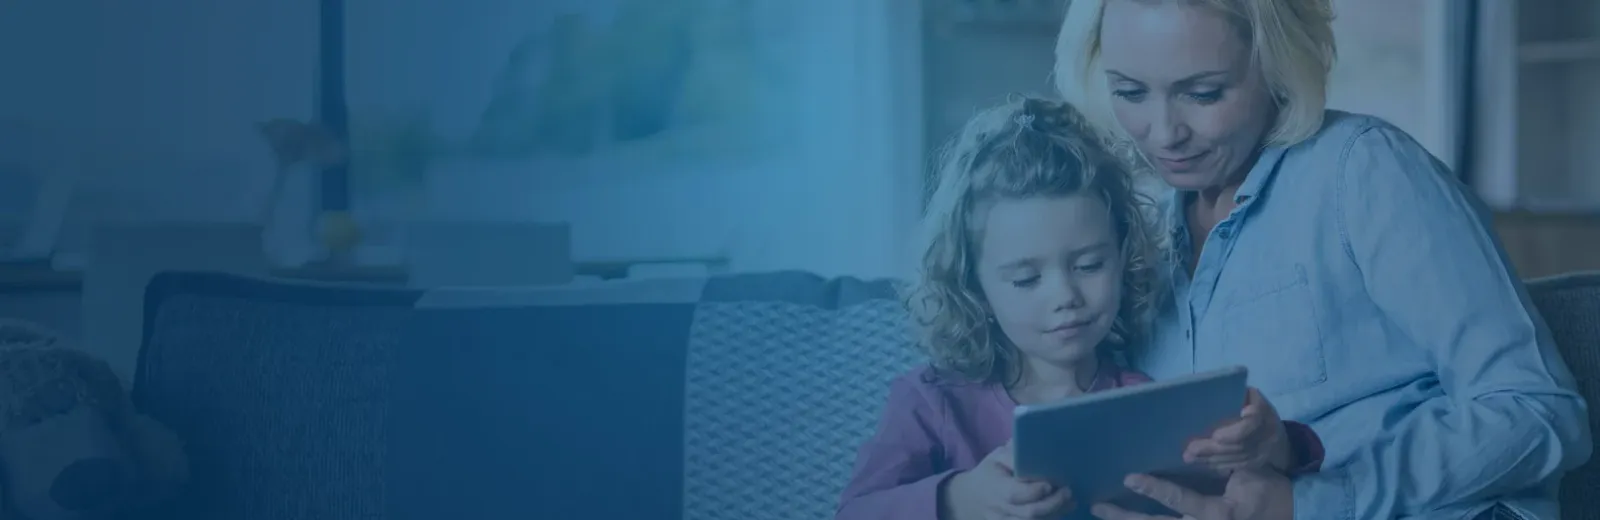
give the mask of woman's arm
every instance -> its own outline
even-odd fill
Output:
[[[1429,350],[1444,394],[1406,412],[1382,418],[1386,431],[1369,444],[1357,448],[1350,462],[1337,470],[1301,476],[1294,484],[1297,515],[1312,509],[1345,512],[1345,518],[1396,518],[1539,486],[1586,461],[1592,449],[1584,401],[1576,391],[1571,374],[1487,225],[1487,213],[1453,176],[1408,135],[1382,124],[1365,129],[1349,141],[1336,195],[1345,250],[1361,272],[1367,292],[1391,326]]]
[[[933,402],[918,388],[916,374],[898,380],[891,386],[878,430],[859,450],[852,479],[844,489],[835,520],[939,520],[940,488],[954,472],[940,469],[940,451],[937,434],[945,413],[942,404]]]

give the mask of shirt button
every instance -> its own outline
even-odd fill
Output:
[[[1185,330],[1185,335],[1186,339],[1188,339],[1192,338],[1192,330],[1188,329]]]

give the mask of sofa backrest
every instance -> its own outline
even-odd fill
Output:
[[[889,284],[848,279],[830,280],[798,272],[712,278],[700,286],[684,281],[637,282],[610,289],[542,290],[444,290],[424,297],[397,362],[395,399],[409,404],[391,417],[391,441],[400,453],[430,451],[443,456],[425,460],[397,453],[392,461],[393,490],[406,518],[471,517],[572,518],[828,518],[849,473],[855,447],[873,427],[891,375],[910,367],[912,356]],[[438,477],[441,470],[452,475],[447,484]]]
[[[830,519],[851,473],[857,449],[875,429],[890,381],[921,361],[912,347],[910,329],[890,284],[849,279],[824,280],[807,274],[737,276],[712,280],[696,312],[686,368],[684,518],[783,518]]]
[[[380,518],[384,516],[386,416],[390,402],[388,380],[393,358],[421,292],[400,290],[356,290],[313,284],[289,283],[210,273],[164,273],[153,277],[146,290],[144,339],[138,356],[132,392],[134,405],[171,428],[185,441],[192,479],[184,498],[144,515],[149,518],[198,519],[220,518],[249,519]]]
[[[1592,432],[1600,432],[1600,273],[1576,273],[1528,281],[1529,294],[1546,322],[1590,409],[1589,423]],[[1563,519],[1600,519],[1600,495],[1594,491],[1600,489],[1600,455],[1595,455],[1588,463],[1563,478],[1560,495]]]
[[[427,291],[357,289],[199,273],[169,273],[156,278],[149,290],[147,335],[136,380],[136,402],[190,441],[196,486],[162,518],[674,518],[828,518],[848,477],[856,446],[873,430],[889,379],[917,363],[889,282],[835,279],[790,272],[533,289],[458,289]]]
[[[536,289],[386,290],[255,279],[210,273],[168,273],[156,277],[147,290],[145,339],[134,384],[135,403],[186,439],[194,476],[190,494],[150,517],[263,519],[499,517],[557,518],[828,518],[849,473],[856,446],[872,431],[890,377],[917,364],[890,283],[778,273]],[[1528,287],[1590,403],[1600,403],[1600,273],[1531,281]],[[1600,510],[1600,463],[1592,462],[1565,479],[1562,504],[1568,518],[1593,518]]]

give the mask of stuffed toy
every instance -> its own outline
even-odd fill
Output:
[[[99,520],[137,511],[173,498],[188,478],[188,465],[176,435],[152,419],[136,412],[120,380],[106,362],[62,343],[60,336],[38,325],[12,320],[0,320],[0,501],[0,520]]]

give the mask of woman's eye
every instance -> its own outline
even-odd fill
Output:
[[[1209,104],[1220,100],[1222,96],[1222,90],[1210,90],[1212,91],[1196,92],[1188,94],[1190,98],[1202,104]]]
[[[1137,102],[1144,98],[1145,92],[1141,89],[1122,89],[1118,90],[1114,90],[1113,95],[1131,102]]]
[[[1085,272],[1093,272],[1098,271],[1104,267],[1105,263],[1102,261],[1078,266],[1078,270]]]

